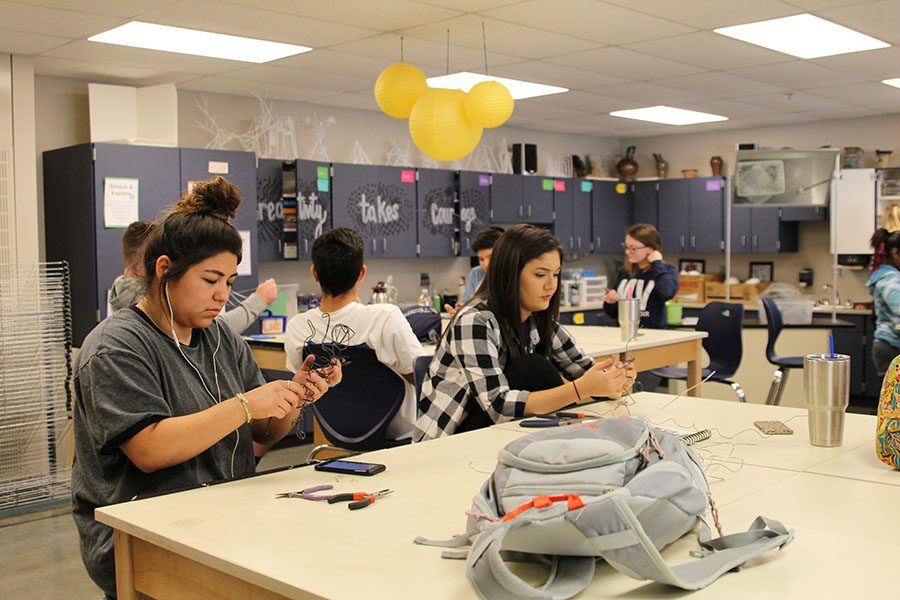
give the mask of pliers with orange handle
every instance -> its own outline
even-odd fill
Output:
[[[364,508],[374,503],[376,498],[383,497],[393,492],[389,489],[385,489],[372,493],[361,492],[353,493],[345,493],[337,494],[327,499],[328,504],[332,504],[337,502],[348,501],[350,502],[348,506],[349,510],[356,510]]]

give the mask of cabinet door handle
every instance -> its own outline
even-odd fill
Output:
[[[372,247],[373,245],[372,251],[373,253],[377,252],[377,242],[375,238],[372,238]]]
[[[308,239],[306,238],[304,238],[304,253],[308,253]]]
[[[523,207],[520,205],[518,208],[518,216],[521,217],[523,216]]]
[[[741,248],[746,248],[746,235],[742,235],[741,238]]]
[[[580,249],[582,246],[581,238],[579,237],[576,238],[578,247]]]
[[[599,250],[601,246],[601,239],[598,235],[598,237],[596,237],[596,249],[598,249]]]
[[[691,248],[694,249],[696,248],[696,236],[691,235]]]
[[[527,209],[527,213],[528,217],[531,217],[532,213],[531,205],[528,205]]]
[[[758,237],[757,235],[753,235],[752,238],[752,246],[753,248],[757,248],[759,247],[758,242]]]
[[[569,247],[570,249],[574,249],[575,243],[574,245],[574,240],[571,236],[570,238],[570,242]]]
[[[383,238],[383,252],[386,253],[387,251],[387,238]]]
[[[471,240],[470,238],[466,238],[466,248],[468,251],[471,247]]]
[[[685,236],[680,236],[680,246],[683,250],[685,247]]]

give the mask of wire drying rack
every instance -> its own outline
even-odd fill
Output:
[[[70,474],[61,444],[67,437],[71,407],[72,351],[72,334],[69,268],[66,262],[31,264],[0,264],[0,512],[69,497]]]

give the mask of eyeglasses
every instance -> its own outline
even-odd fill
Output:
[[[624,251],[633,253],[636,252],[641,249],[647,248],[647,246],[629,246],[622,242],[621,246]]]

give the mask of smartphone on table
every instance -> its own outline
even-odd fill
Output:
[[[331,472],[355,475],[371,476],[386,470],[385,465],[381,464],[339,460],[332,460],[314,465],[315,470],[320,471]]]

